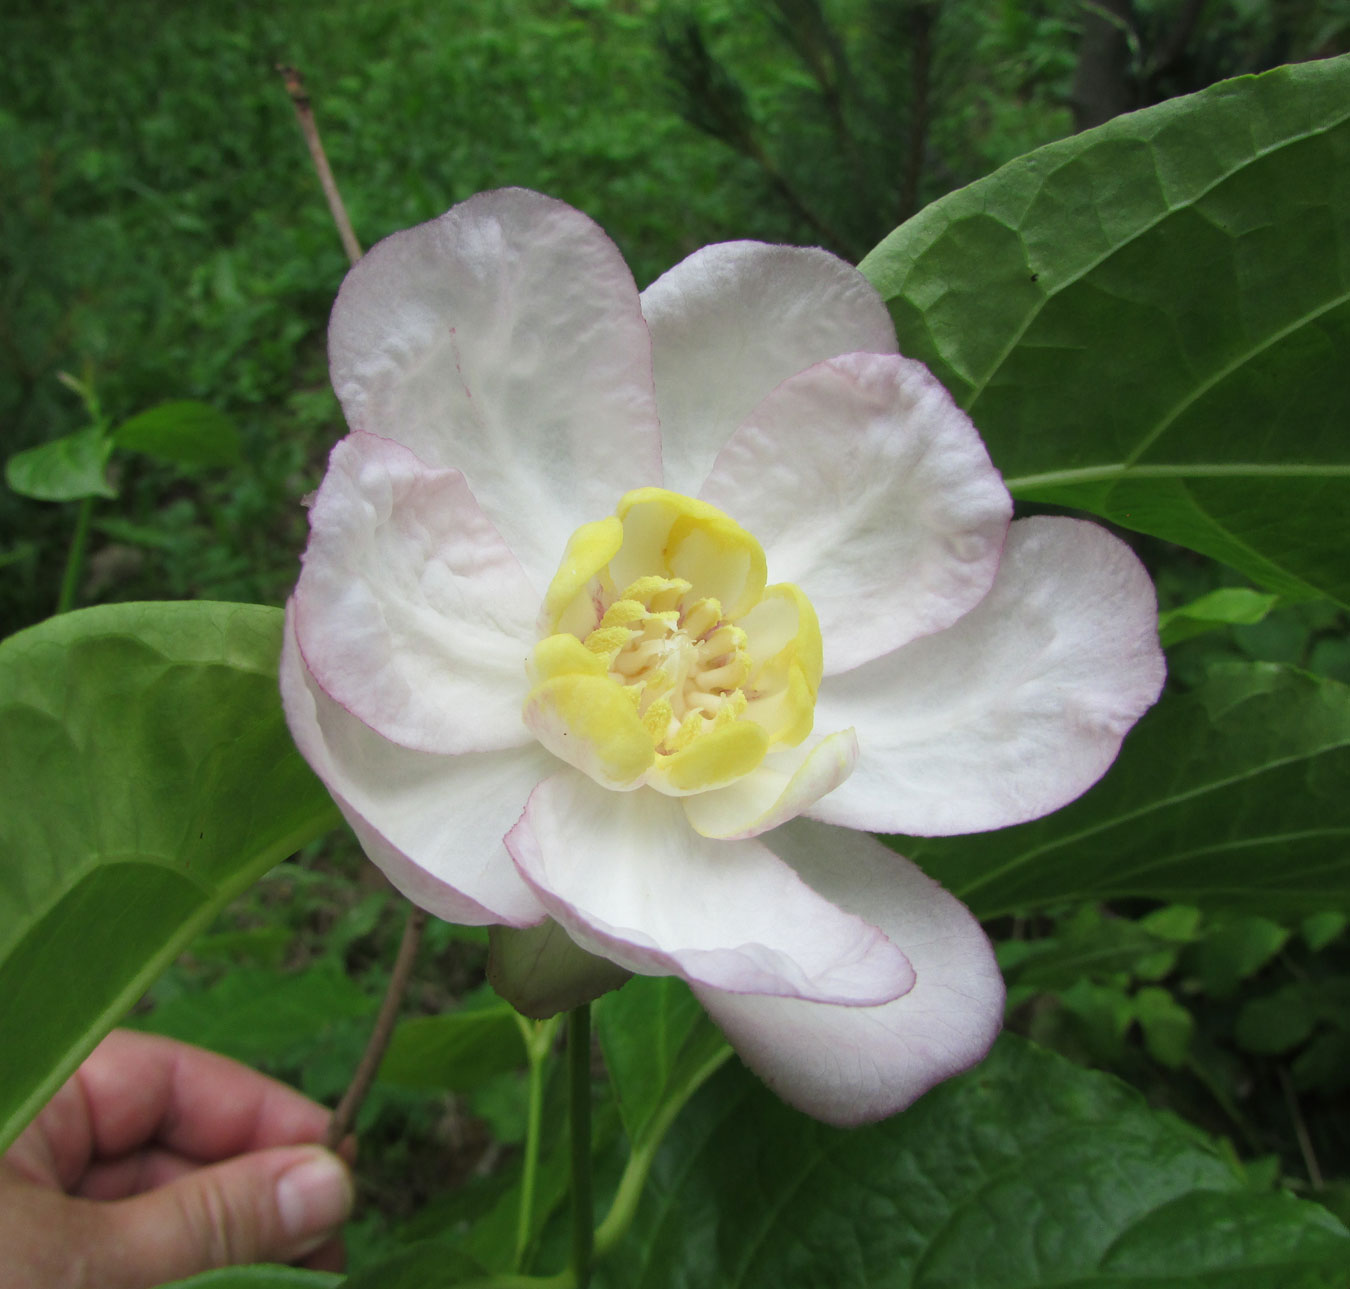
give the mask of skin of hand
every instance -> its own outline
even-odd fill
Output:
[[[6,1289],[146,1289],[211,1269],[254,1262],[297,1262],[314,1269],[341,1270],[344,1255],[337,1232],[355,1200],[348,1163],[318,1145],[331,1114],[296,1091],[232,1060],[165,1038],[116,1030],[99,1045],[0,1159],[0,1260]]]

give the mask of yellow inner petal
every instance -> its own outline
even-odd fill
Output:
[[[788,583],[767,587],[765,557],[756,540],[720,510],[694,499],[650,487],[626,494],[613,518],[584,526],[574,534],[544,601],[545,634],[530,658],[526,721],[549,749],[609,787],[648,785],[672,796],[723,786],[755,770],[773,743],[797,744],[810,732],[823,663],[818,622],[803,592]]]

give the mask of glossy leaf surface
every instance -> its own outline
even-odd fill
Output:
[[[226,902],[273,865],[334,824],[337,811],[290,743],[275,684],[282,614],[264,607],[197,602],[104,606],[52,619],[0,643],[0,854],[0,1030],[7,1054],[0,1066],[0,1146],[7,1142],[171,959]]]
[[[937,202],[895,231],[861,265],[892,307],[902,352],[926,362],[972,416],[1016,498],[1083,509],[1224,560],[1272,590],[1301,597],[1318,591],[1350,604],[1350,567],[1337,540],[1350,499],[1350,386],[1343,359],[1350,346],[1350,55],[1228,81],[1039,149]]]

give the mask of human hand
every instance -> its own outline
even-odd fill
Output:
[[[292,1262],[337,1271],[344,1261],[337,1229],[349,1214],[354,1198],[352,1179],[343,1161],[313,1143],[323,1138],[330,1113],[295,1091],[234,1061],[175,1041],[128,1031],[115,1031],[94,1051],[0,1159],[0,1258],[6,1289],[145,1289],[218,1267],[261,1261]]]

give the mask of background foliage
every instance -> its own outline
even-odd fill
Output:
[[[1080,6],[976,0],[703,0],[487,0],[224,4],[205,9],[152,0],[107,7],[55,1],[0,16],[9,61],[0,107],[0,417],[8,455],[82,429],[91,411],[56,374],[73,372],[114,426],[167,399],[208,402],[237,425],[241,462],[224,468],[114,454],[79,594],[83,603],[200,598],[279,604],[294,578],[308,494],[342,425],[324,374],[323,326],[345,265],[273,64],[303,69],[353,221],[365,245],[483,188],[520,182],[585,208],[618,240],[642,285],[695,246],[732,236],[823,243],[855,260],[922,206],[1115,105],[1123,111],[1278,62],[1344,50],[1350,15],[1345,3],[1194,4],[1171,0]],[[786,1112],[733,1063],[700,1094],[658,1155],[638,1220],[604,1273],[613,1284],[1141,1284],[1344,1285],[1343,1234],[1317,1210],[1271,1190],[1277,1182],[1350,1216],[1350,952],[1345,800],[1350,658],[1341,590],[1346,566],[1334,489],[1279,496],[1251,478],[1218,536],[1146,521],[1119,479],[1045,479],[1046,474],[1112,466],[1138,443],[1117,389],[1136,387],[1152,360],[1131,343],[1108,381],[1085,363],[1080,386],[1112,431],[1090,442],[1069,422],[1038,436],[1034,395],[1047,336],[1091,333],[1100,303],[1137,309],[1136,341],[1153,337],[1159,301],[1132,297],[1130,252],[1059,281],[1024,248],[1006,260],[1036,320],[1019,352],[1010,313],[946,334],[932,287],[967,256],[986,272],[1008,248],[974,213],[1017,190],[1005,177],[913,221],[869,266],[896,313],[903,341],[966,399],[1023,503],[1091,507],[1133,530],[1165,604],[1171,690],[1098,793],[1046,821],[961,842],[896,842],[988,917],[1010,985],[1010,1025],[1042,1046],[1006,1039],[989,1065],[871,1134],[835,1134]],[[482,935],[433,924],[407,1010],[361,1124],[363,1210],[351,1238],[355,1285],[428,1285],[501,1264],[514,1239],[525,1106],[522,1045],[513,1015],[482,988]],[[141,997],[130,1023],[217,1047],[334,1101],[362,1046],[399,929],[397,903],[345,840],[312,842],[237,899]],[[602,1205],[670,1087],[717,1049],[684,990],[638,981],[601,1005],[594,1156]],[[17,801],[39,755],[77,786],[100,751],[77,738],[80,695],[21,685],[25,656],[77,642],[93,700],[102,659],[124,664],[136,611],[114,607],[8,642],[4,797]],[[234,841],[180,909],[165,900],[109,982],[109,1008],[131,1003],[160,965],[327,809],[293,765],[288,807],[315,819]],[[137,664],[149,711],[164,714],[182,667],[204,667],[230,701],[262,683],[275,613],[194,618]],[[75,508],[0,493],[0,635],[37,623],[53,609]],[[1345,150],[1247,180],[1307,215],[1285,266],[1306,289],[1295,313],[1343,306],[1344,231],[1317,225],[1314,211],[1344,205]],[[0,896],[45,912],[3,971],[40,976],[41,929],[105,895],[76,861],[39,892],[7,869]],[[563,1261],[565,1159],[550,1128],[530,1246],[543,1270]],[[7,988],[0,1030],[69,1045],[62,1019]],[[1071,210],[1102,197],[1071,139],[1044,198]],[[101,822],[76,803],[64,823],[93,837],[36,846],[10,834],[8,851],[97,856]],[[1173,383],[1226,367],[1241,339],[1207,330]],[[1323,383],[1279,416],[1295,436],[1341,387]],[[202,1285],[329,1285],[333,1278],[259,1271]],[[1300,445],[1303,465],[1345,467],[1343,433]],[[1295,549],[1238,558],[1295,511]],[[6,1115],[34,1105],[62,1071],[56,1063],[41,1084],[4,1088]],[[150,850],[179,863],[191,827],[179,819]],[[124,818],[136,808],[112,774],[94,799]],[[1122,184],[1142,229],[1169,204]],[[1228,464],[1282,463],[1280,437]],[[1227,282],[1216,277],[1203,322],[1225,317]],[[278,730],[257,729],[258,747],[289,765]],[[210,764],[219,804],[231,801],[229,767]],[[562,1087],[548,1083],[545,1124],[561,1122]],[[162,765],[147,751],[146,772],[191,773],[192,759]],[[1167,254],[1166,222],[1136,253]]]

